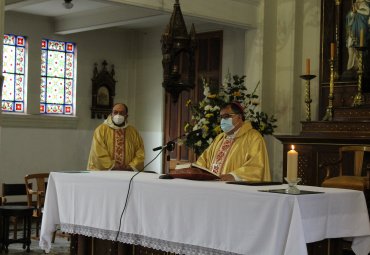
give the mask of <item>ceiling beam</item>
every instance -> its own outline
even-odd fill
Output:
[[[18,8],[24,7],[26,6],[35,4],[50,1],[48,0],[5,0],[5,11],[8,11],[15,10]],[[0,0],[2,1],[4,0]]]
[[[257,28],[257,20],[258,6],[261,0],[214,0],[210,1],[200,0],[182,0],[180,4],[182,12],[185,15],[208,20],[216,23],[234,26],[247,29],[253,28]],[[172,13],[174,2],[174,0],[107,0],[113,2],[140,7],[142,7]]]
[[[163,15],[163,13],[155,10],[140,8],[133,6],[124,6],[126,7],[120,6],[115,6],[100,8],[96,10],[88,11],[82,13],[78,13],[66,15],[55,18],[55,33],[60,34],[66,34],[87,31],[104,28],[123,26],[132,24],[137,23],[150,22],[151,19],[157,19]],[[165,14],[168,18],[169,20],[169,15]]]

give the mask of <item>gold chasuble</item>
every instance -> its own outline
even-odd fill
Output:
[[[95,130],[91,147],[87,169],[90,170],[97,170],[124,169],[130,167],[135,170],[142,170],[144,163],[144,145],[141,136],[135,128],[129,125],[122,127],[115,126],[112,121],[110,114],[107,119],[99,126]]]
[[[260,133],[257,130],[253,129],[251,123],[246,121],[234,135],[228,136],[224,133],[219,134],[212,143],[202,154],[197,160],[196,164],[205,167],[211,171],[218,175],[229,174],[236,176],[241,180],[246,181],[271,181],[268,156],[264,140]]]

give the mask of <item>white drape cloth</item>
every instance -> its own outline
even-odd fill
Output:
[[[149,173],[141,173],[133,179],[127,208],[122,220],[118,241],[134,244],[180,254],[215,255],[219,254],[288,255],[307,255],[306,244],[328,238],[353,237],[352,247],[357,255],[367,255],[370,250],[370,227],[369,218],[363,193],[358,191],[303,186],[299,186],[300,189],[326,192],[321,194],[293,195],[259,192],[257,190],[266,189],[286,188],[286,185],[272,186],[253,186],[233,185],[215,181],[195,181],[179,179],[158,179],[158,175]],[[57,224],[66,232],[80,234],[110,240],[115,240],[128,188],[129,180],[134,173],[130,172],[115,172],[94,172],[72,173],[52,172],[49,178],[41,230],[40,247],[48,252],[51,247],[51,238]]]

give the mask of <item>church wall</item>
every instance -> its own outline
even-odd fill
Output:
[[[264,111],[274,113],[278,119],[277,128],[275,134],[299,134],[301,130],[301,121],[305,120],[304,82],[298,77],[305,73],[305,68],[306,58],[311,58],[311,74],[318,75],[319,70],[320,32],[320,0],[306,0],[302,1],[288,0],[263,0],[260,7],[263,14],[262,24],[261,29],[263,29],[262,86],[262,108]],[[270,157],[271,169],[275,180],[282,180],[283,158],[283,149],[280,141],[270,136],[266,138]],[[313,101],[311,105],[312,120],[317,120],[318,110],[318,86],[319,76],[311,82],[311,97]]]
[[[51,39],[64,40],[69,40],[77,43],[77,101],[76,127],[70,128],[41,128],[34,122],[30,128],[16,127],[7,127],[4,118],[1,123],[0,136],[0,162],[1,182],[23,182],[23,176],[28,173],[35,172],[44,172],[66,170],[81,170],[86,169],[88,153],[90,148],[93,131],[103,120],[90,118],[91,96],[91,81],[94,63],[98,63],[98,67],[100,71],[102,61],[107,60],[109,71],[111,63],[115,65],[115,77],[117,81],[115,102],[127,102],[130,96],[128,86],[129,77],[133,75],[131,66],[133,62],[131,51],[133,36],[132,32],[115,29],[93,31],[61,36],[57,36],[52,33],[53,29],[52,24],[47,18],[26,15],[7,13],[5,21],[5,33],[19,34],[28,36],[29,42],[29,53],[28,58],[29,74],[28,79],[30,88],[28,98],[30,105],[28,113],[37,115],[39,95],[40,67],[40,41],[43,37]],[[128,103],[129,110],[136,108]]]

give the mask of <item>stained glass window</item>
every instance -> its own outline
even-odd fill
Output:
[[[40,113],[47,114],[55,114],[74,115],[75,111],[74,107],[75,103],[75,53],[76,47],[74,43],[44,39],[41,46],[42,50],[41,59],[41,82],[40,105]]]
[[[4,79],[2,93],[2,112],[18,112],[23,113],[24,111],[25,100],[26,82],[25,70],[26,66],[26,37],[9,34],[5,34],[3,42],[3,73]]]

